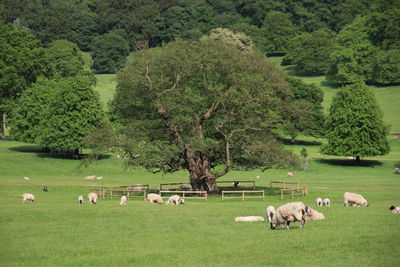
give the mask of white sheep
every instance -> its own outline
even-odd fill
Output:
[[[82,205],[84,200],[83,196],[78,196],[78,201],[77,199],[78,204]]]
[[[127,197],[126,196],[122,196],[120,200],[120,205],[126,205]]]
[[[324,198],[322,202],[323,206],[330,206],[330,199],[328,198]]]
[[[93,204],[97,204],[98,195],[97,194],[92,192],[93,193],[89,193],[87,197],[89,202],[89,203]]]
[[[357,205],[360,206],[364,206],[368,207],[369,205],[367,201],[362,195],[354,193],[346,192],[344,194],[344,206],[353,206]]]
[[[163,204],[163,201],[161,196],[157,194],[151,193],[152,194],[148,194],[147,197],[147,198],[150,203],[154,203]]]
[[[30,178],[25,176],[24,179],[24,180],[28,180],[26,181],[30,180]]]
[[[266,217],[268,222],[272,222],[273,215],[275,214],[275,208],[272,206],[268,206],[266,209]]]
[[[321,198],[317,198],[316,201],[316,206],[319,207],[323,205],[323,202]]]
[[[294,173],[293,172],[289,172],[287,173],[288,177],[289,178],[293,178],[294,177]]]
[[[277,225],[278,226],[281,225],[286,226],[287,229],[289,229],[289,224],[292,222],[299,221],[300,223],[300,227],[303,228],[305,223],[305,217],[306,213],[305,206],[303,202],[292,202],[283,205],[277,208],[276,211],[271,214],[267,214],[267,218],[268,216],[271,228],[271,229],[275,229]],[[274,211],[268,206],[267,211],[269,207],[269,212]]]
[[[305,220],[320,220],[325,219],[325,216],[321,213],[313,209],[309,206],[308,207],[307,205],[306,210]]]
[[[85,175],[84,180],[92,180],[96,179],[97,176],[96,175],[92,175],[90,176],[86,176]]]
[[[23,202],[28,201],[34,202],[35,198],[33,194],[28,193],[24,193],[22,196],[23,198]]]
[[[249,222],[260,221],[264,221],[264,218],[260,216],[243,216],[241,217],[235,217],[234,221],[237,222]]]
[[[172,195],[174,196],[169,197],[168,202],[167,200],[166,204],[172,204],[177,205],[185,203],[183,202],[184,203],[180,202],[184,200],[182,199],[181,198],[181,197],[177,195]]]
[[[396,206],[398,207],[392,206],[388,209],[391,210],[392,213],[396,214],[400,214],[400,207]]]
[[[96,177],[96,179],[100,180],[104,177],[100,176],[98,177]]]

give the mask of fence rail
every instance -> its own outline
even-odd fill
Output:
[[[159,192],[160,196],[164,198],[168,198],[169,196],[162,195],[163,193],[166,194],[181,194],[180,197],[186,199],[203,199],[207,200],[208,199],[208,195],[206,191],[176,191],[164,190],[160,190]],[[196,195],[194,196],[191,195]]]
[[[293,198],[295,196],[307,196],[308,194],[308,188],[306,184],[302,187],[300,187],[300,183],[298,182],[277,181],[270,181],[270,188],[275,188],[280,189],[281,200],[282,199],[289,196]],[[285,192],[292,192],[289,194],[285,194]]]
[[[233,180],[231,181],[217,181],[217,185],[221,185],[221,187],[226,187],[243,188],[250,188],[255,189],[255,181],[253,180],[249,181]],[[229,186],[224,186],[221,184],[229,184]],[[252,184],[248,186],[242,184]]]
[[[265,192],[264,190],[260,190],[242,191],[224,191],[223,189],[222,194],[222,199],[243,199],[241,200],[248,199],[265,199]],[[262,193],[262,195],[257,195],[247,196],[245,195],[250,193]],[[226,196],[226,194],[239,194],[240,192],[241,196]]]
[[[147,190],[126,190],[111,188],[110,191],[110,198],[116,197],[120,197],[125,196],[128,198],[143,198],[145,201],[147,194]],[[137,193],[142,193],[142,195],[137,195]]]

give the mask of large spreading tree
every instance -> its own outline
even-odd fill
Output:
[[[248,170],[257,168],[286,167],[296,165],[298,160],[292,153],[283,150],[283,146],[276,140],[275,132],[285,124],[285,107],[295,99],[280,69],[260,55],[243,53],[235,47],[220,41],[207,40],[192,42],[179,41],[169,44],[161,50],[146,50],[137,52],[130,63],[118,76],[118,84],[116,94],[112,104],[116,119],[122,127],[120,140],[131,165],[144,167],[153,172],[162,171],[166,173],[184,169],[188,171],[193,189],[217,192],[216,179],[233,170]]]
[[[388,128],[383,121],[381,112],[372,91],[365,85],[361,83],[354,84],[345,86],[339,89],[332,102],[329,113],[326,120],[326,136],[328,143],[321,148],[322,153],[330,155],[345,156],[354,156],[358,161],[362,157],[381,155],[387,154],[390,149],[387,138]]]

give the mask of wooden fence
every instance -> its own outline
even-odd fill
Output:
[[[263,190],[252,190],[250,191],[222,191],[222,199],[243,199],[241,200],[248,199],[265,199],[265,191]],[[260,194],[261,192],[261,195],[247,195],[246,197],[246,194]],[[232,196],[232,194],[242,194],[239,196]],[[226,194],[230,195],[231,196],[226,196]]]
[[[176,191],[164,190],[160,190],[159,193],[161,197],[166,198],[170,197],[170,196],[162,195],[165,194],[171,195],[172,194],[176,194],[180,195],[181,198],[188,199],[203,199],[207,200],[208,199],[208,195],[206,191]]]
[[[249,181],[233,180],[231,181],[216,181],[218,186],[222,187],[243,188],[250,188],[255,189],[255,181],[253,180]],[[242,185],[244,184],[251,184],[249,185]]]
[[[105,198],[103,197],[109,196],[109,188],[107,187],[97,187],[95,188],[90,188],[90,192],[94,192],[95,193],[100,197]]]
[[[146,200],[147,192],[147,190],[128,190],[112,188],[109,190],[110,194],[109,193],[110,198],[116,197],[120,197],[125,196],[128,198],[142,198],[145,200]],[[138,193],[142,193],[140,194],[138,196]]]
[[[300,187],[300,183],[298,182],[277,181],[276,181],[270,181],[270,188],[275,188],[280,189],[281,200],[285,197],[289,196],[293,198],[295,196],[302,196],[300,195],[307,196],[308,194],[308,189],[307,185]],[[285,194],[285,192],[290,192],[290,194]]]
[[[137,184],[133,185],[119,186],[116,188],[124,188],[128,190],[147,190],[148,192],[149,188],[149,185],[147,184]]]
[[[166,184],[160,184],[160,191],[174,190],[175,191],[184,191],[182,190],[181,190],[181,186],[186,185],[191,188],[187,190],[192,190],[191,187],[191,185],[187,183],[168,183]]]

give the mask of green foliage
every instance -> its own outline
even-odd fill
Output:
[[[62,150],[68,153],[76,153],[82,146],[82,140],[87,133],[93,130],[104,118],[104,114],[100,103],[98,94],[92,90],[93,82],[89,77],[80,76],[51,80],[41,79],[30,88],[26,90],[18,101],[18,104],[13,111],[13,115],[10,124],[10,131],[12,136],[17,140],[29,142],[58,151]]]
[[[386,155],[390,150],[387,138],[388,131],[388,127],[383,124],[381,112],[373,94],[369,88],[362,84],[354,84],[340,88],[333,100],[330,108],[329,115],[326,120],[326,137],[329,143],[321,148],[322,153],[330,155],[335,155],[360,157],[364,157],[380,155]]]
[[[285,131],[290,135],[293,140],[300,134],[317,137],[321,137],[323,134],[323,127],[324,120],[322,103],[323,101],[323,94],[322,90],[313,84],[307,84],[299,79],[287,76],[286,79],[292,92],[293,92],[294,100],[287,104],[284,116],[286,118]]]
[[[92,49],[93,69],[97,71],[112,73],[116,72],[119,69],[125,64],[126,58],[129,54],[129,44],[123,36],[121,31],[112,31],[103,35],[96,37],[93,42]]]
[[[209,36],[205,36],[201,39],[204,40],[218,40],[230,45],[231,45],[237,48],[241,51],[245,53],[252,53],[253,51],[253,44],[251,39],[246,35],[242,33],[235,33],[228,29],[224,28],[217,28],[212,30],[211,31]]]
[[[302,73],[309,75],[323,75],[327,71],[329,64],[329,60],[331,53],[333,49],[333,40],[334,36],[333,33],[326,30],[318,30],[311,33],[304,33],[300,35],[293,38],[289,43],[288,53],[285,56],[284,61],[289,62],[292,64],[296,65],[296,70]]]
[[[376,47],[369,41],[367,29],[365,25],[366,19],[363,17],[359,17],[348,25],[338,34],[335,42],[334,49],[331,55],[331,62],[327,74],[328,78],[342,84],[346,84],[360,82],[372,81],[374,55],[376,52]]]
[[[84,64],[83,57],[80,50],[77,45],[71,42],[64,40],[56,40],[51,43],[47,51],[49,56],[50,61],[55,65],[55,70],[60,76],[65,77],[75,76],[80,73],[84,70]]]
[[[390,50],[382,50],[377,53],[376,58],[374,73],[374,81],[383,84],[400,84],[400,49],[392,49]]]

